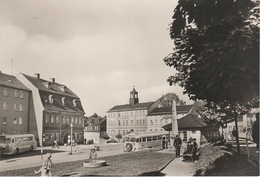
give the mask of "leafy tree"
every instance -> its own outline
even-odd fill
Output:
[[[211,110],[214,106],[216,110],[219,107],[225,109],[231,108],[236,122],[236,119],[240,105],[245,105],[254,99],[259,99],[259,18],[259,8],[255,2],[248,0],[180,0],[174,11],[173,20],[170,30],[170,35],[173,40],[175,45],[171,54],[164,58],[164,62],[169,66],[173,66],[177,72],[174,76],[170,76],[168,79],[169,84],[177,83],[184,88],[184,93],[188,94],[191,99],[196,100],[204,100]],[[239,152],[239,144],[237,138],[238,150]]]
[[[179,99],[178,95],[177,95],[174,93],[168,93],[166,94],[161,96],[157,101],[157,103],[158,103],[162,106],[171,106],[173,101],[174,100],[175,100],[177,105],[184,105],[186,104],[185,101]]]

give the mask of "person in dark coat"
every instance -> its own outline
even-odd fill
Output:
[[[182,141],[178,135],[176,135],[176,138],[174,140],[174,144],[173,144],[176,150],[176,158],[180,157],[180,150],[182,143]]]
[[[252,128],[252,136],[253,140],[256,144],[257,151],[255,152],[259,153],[259,113],[257,113],[256,116],[256,121],[253,123]]]

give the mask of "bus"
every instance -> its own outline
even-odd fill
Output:
[[[19,153],[28,151],[32,151],[37,148],[37,143],[33,134],[10,134],[8,135],[0,135],[0,145],[1,155],[19,154]]]
[[[146,133],[137,134],[131,133],[126,135],[124,139],[124,150],[128,152],[133,151],[138,151],[142,149],[149,148],[154,148],[161,149],[164,147],[163,143],[167,141],[169,141],[169,133],[167,132],[144,132]]]

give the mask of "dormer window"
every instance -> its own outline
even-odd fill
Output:
[[[66,106],[66,98],[64,97],[63,96],[61,100],[63,105]]]
[[[63,92],[65,93],[66,91],[66,86],[59,86],[59,89]]]
[[[49,103],[52,104],[53,104],[53,95],[49,95]]]
[[[73,106],[76,107],[77,107],[77,100],[75,98],[73,101]]]
[[[51,89],[51,82],[43,82],[43,84],[46,88]]]

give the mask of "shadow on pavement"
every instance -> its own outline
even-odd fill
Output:
[[[137,176],[163,176],[167,175],[158,171],[152,171],[150,172],[145,172]]]

